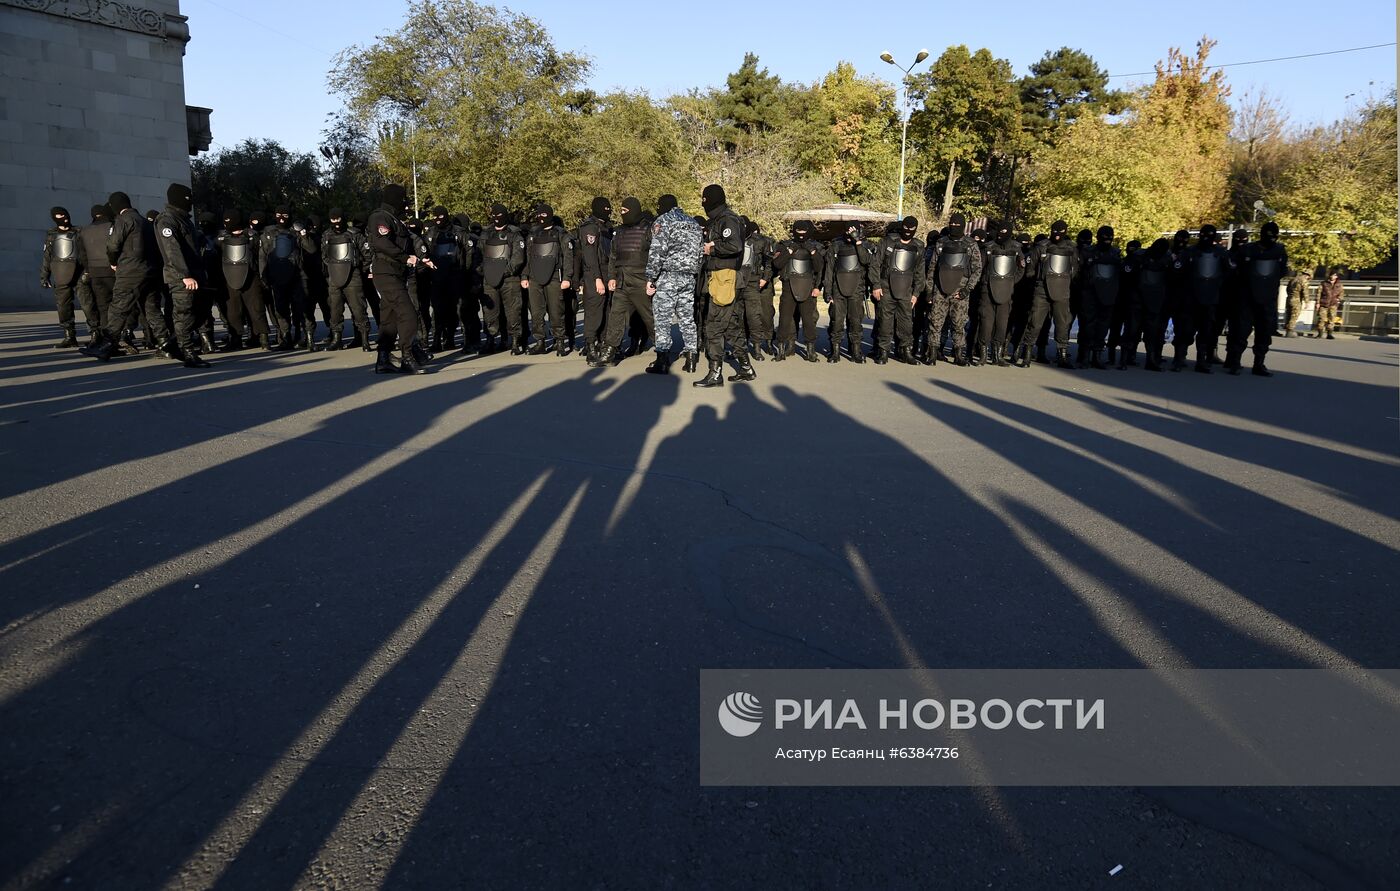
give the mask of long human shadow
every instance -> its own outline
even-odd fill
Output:
[[[1270,349],[1270,354],[1278,353],[1279,354],[1303,356],[1313,358],[1362,364],[1378,365],[1391,368],[1397,367],[1397,363],[1393,361],[1385,361],[1340,355],[1333,353],[1309,351],[1281,348],[1273,345]]]
[[[974,436],[988,448],[1058,491],[1067,504],[1087,507],[1154,544],[1251,602],[1364,666],[1387,664],[1395,654],[1394,644],[1371,623],[1357,622],[1355,611],[1336,611],[1316,593],[1337,587],[1331,560],[1374,566],[1382,545],[1317,515],[1297,510],[1269,497],[1268,490],[1242,486],[1195,467],[1180,458],[1101,433],[1048,412],[940,381],[938,387],[985,409],[985,413],[929,398],[897,383],[891,388],[927,413]],[[1207,635],[1194,638],[1208,647],[1199,652],[1185,649],[1195,664],[1234,666],[1247,657],[1296,664],[1297,655],[1286,656],[1278,641],[1259,640],[1243,625],[1219,629],[1236,640],[1227,641]],[[1356,609],[1381,609],[1395,593],[1393,580],[1378,578],[1362,590],[1349,591]],[[1165,622],[1180,618],[1181,602],[1140,597],[1139,608]],[[1279,543],[1327,540],[1327,560],[1315,560],[1312,552]],[[1129,472],[1156,482],[1171,494],[1168,498],[1130,478]],[[1101,459],[1102,463],[1057,444],[1070,443]],[[1050,438],[1035,436],[1012,424],[1021,424]],[[1169,565],[1151,568],[1152,572],[1170,572]]]

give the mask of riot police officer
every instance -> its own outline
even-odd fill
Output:
[[[611,312],[605,332],[603,347],[587,362],[596,368],[609,365],[617,360],[623,336],[635,313],[642,319],[646,331],[639,336],[649,339],[654,336],[654,323],[651,298],[648,294],[646,270],[652,238],[652,227],[645,215],[639,199],[629,196],[622,201],[621,224],[611,232],[608,256],[600,259],[601,266],[593,267],[609,270],[609,277],[604,292],[612,295]],[[592,286],[585,271],[584,279],[585,297]],[[590,268],[585,260],[584,269]],[[588,249],[581,244],[580,250]]]
[[[432,352],[454,349],[459,308],[466,293],[466,271],[470,250],[468,246],[469,236],[461,230],[451,218],[446,207],[439,205],[433,209],[431,219],[423,234],[429,246],[434,266],[431,276],[431,295],[433,326],[432,335]]]
[[[111,268],[105,261],[105,243],[112,230],[111,212],[106,204],[92,206],[90,210],[91,222],[80,229],[79,234],[85,256],[88,260],[79,279],[79,299],[85,310],[90,305],[94,314],[89,320],[89,327],[94,345],[102,337],[107,325],[107,317],[112,297],[114,274]]]
[[[897,361],[914,364],[912,315],[914,303],[925,289],[925,245],[917,236],[918,219],[907,215],[893,231],[886,235],[880,246],[880,264],[876,287],[872,294],[876,307],[876,344],[872,360],[877,364],[886,364],[893,350]]]
[[[1173,264],[1169,242],[1164,238],[1158,238],[1147,249],[1128,253],[1124,260],[1125,278],[1131,276],[1133,284],[1129,297],[1132,301],[1121,346],[1120,369],[1125,369],[1136,352],[1137,343],[1141,338],[1146,354],[1144,369],[1160,373],[1165,330],[1169,283]]]
[[[1244,248],[1241,259],[1241,273],[1249,288],[1242,296],[1235,317],[1230,324],[1230,338],[1227,348],[1227,370],[1234,375],[1241,374],[1241,359],[1251,328],[1254,337],[1252,374],[1264,377],[1273,376],[1264,363],[1277,323],[1277,302],[1279,285],[1288,268],[1288,253],[1279,241],[1279,226],[1271,220],[1261,228],[1259,241]]]
[[[775,292],[772,267],[773,240],[762,233],[760,224],[741,216],[744,227],[745,239],[741,263],[743,284],[740,298],[743,302],[746,332],[751,356],[755,361],[765,361],[764,350],[769,349],[774,336],[774,300]]]
[[[195,337],[198,321],[194,296],[207,282],[201,262],[200,236],[192,218],[192,194],[189,187],[179,183],[172,183],[167,190],[167,204],[156,220],[157,243],[163,260],[162,275],[171,297],[176,345],[187,368],[209,368],[209,363],[201,357]]]
[[[1081,252],[1083,284],[1080,311],[1078,367],[1106,368],[1101,358],[1108,331],[1108,326],[1118,300],[1122,268],[1122,254],[1113,243],[1115,234],[1113,228],[1105,225],[1098,229],[1095,243]]]
[[[827,300],[829,348],[828,363],[837,363],[840,359],[842,341],[848,337],[851,361],[862,363],[865,359],[862,343],[864,307],[870,285],[872,260],[875,255],[875,247],[865,239],[858,224],[849,225],[841,237],[834,239],[829,247],[826,262],[826,277],[823,292]]]
[[[497,202],[490,207],[489,224],[483,228],[481,237],[482,269],[482,313],[487,336],[482,352],[488,354],[496,350],[496,336],[502,336],[501,349],[509,348],[514,356],[525,353],[521,275],[525,262],[525,239],[519,229],[509,223],[507,209]]]
[[[1221,291],[1229,271],[1229,257],[1225,249],[1219,245],[1216,227],[1208,224],[1201,227],[1197,245],[1189,249],[1181,260],[1190,282],[1188,325],[1176,332],[1176,341],[1189,344],[1194,340],[1196,349],[1195,371],[1202,373],[1211,374],[1210,351],[1215,334],[1214,324],[1215,314],[1221,298]],[[1173,364],[1173,371],[1179,371],[1185,364],[1184,351],[1179,348]]]
[[[981,250],[975,240],[967,234],[965,215],[955,212],[950,219],[947,233],[935,243],[926,277],[931,298],[925,362],[931,365],[937,362],[945,320],[952,330],[954,364],[967,365],[966,328],[970,295],[980,279],[982,268]]]
[[[247,220],[240,210],[234,209],[224,219],[225,232],[219,241],[220,264],[226,291],[227,323],[229,332],[224,351],[242,350],[245,315],[253,337],[258,345],[266,351],[272,348],[265,304],[266,297],[259,269],[259,239],[251,230]]]
[[[53,207],[49,213],[55,224],[46,233],[41,266],[41,287],[53,289],[60,326],[64,333],[62,341],[54,345],[55,349],[77,348],[79,344],[76,335],[74,308],[75,290],[87,265],[85,246],[72,224],[68,211],[62,207]],[[84,304],[84,314],[90,331],[95,330],[97,325],[96,310]]]
[[[563,292],[570,288],[574,260],[569,236],[557,223],[552,209],[548,204],[539,203],[532,210],[533,225],[525,240],[526,268],[521,280],[521,288],[528,290],[532,333],[536,339],[527,352],[532,355],[542,355],[546,350],[546,315],[555,340],[556,355],[565,356],[572,350],[572,332],[566,332],[565,311]]]
[[[344,212],[336,206],[329,211],[330,224],[321,237],[320,252],[327,284],[329,313],[326,318],[329,330],[325,346],[329,350],[338,350],[341,346],[345,309],[348,304],[356,336],[355,340],[366,353],[372,349],[362,274],[361,236],[348,228]]]
[[[985,260],[981,282],[981,297],[978,305],[979,317],[976,333],[975,364],[993,363],[1004,367],[1010,365],[1003,351],[1009,317],[1016,286],[1024,275],[1025,263],[1020,243],[1013,238],[1009,222],[991,223],[991,239],[984,244]]]
[[[296,348],[306,335],[306,348],[314,350],[316,345],[304,329],[309,301],[303,271],[303,234],[292,227],[291,208],[287,205],[280,205],[274,209],[273,223],[263,228],[259,236],[259,270],[264,288],[270,295],[269,305],[278,331],[277,351],[288,351]]]
[[[607,263],[612,253],[613,226],[610,218],[613,208],[608,198],[600,196],[593,199],[590,206],[591,212],[579,225],[576,231],[577,261],[579,268],[578,284],[582,292],[584,353],[591,364],[603,347],[606,333],[610,336],[613,323],[613,315],[608,309],[610,290],[608,283],[613,276]],[[630,224],[634,226],[641,222],[640,204]],[[645,318],[650,318],[649,306]],[[642,299],[646,297],[643,288]],[[648,332],[652,325],[648,322]]]
[[[696,289],[704,294],[703,331],[708,368],[705,376],[692,385],[705,388],[723,386],[722,367],[727,343],[738,368],[729,381],[752,381],[757,377],[743,343],[742,310],[735,307],[742,288],[743,225],[738,215],[729,207],[724,189],[719,184],[709,184],[702,190],[701,203],[705,213],[705,241],[702,247],[704,268]]]
[[[1048,316],[1053,319],[1056,343],[1056,364],[1061,368],[1073,368],[1068,355],[1069,333],[1071,322],[1070,308],[1072,284],[1079,265],[1079,248],[1067,239],[1067,222],[1058,219],[1052,225],[1049,239],[1034,246],[1029,261],[1029,269],[1035,281],[1035,294],[1030,316],[1016,358],[1016,366],[1022,368],[1029,367],[1031,346],[1035,343]]]
[[[796,323],[800,319],[803,328],[806,361],[817,362],[816,343],[817,303],[825,283],[825,268],[826,252],[820,242],[812,238],[813,224],[807,220],[800,220],[792,225],[792,238],[778,244],[774,250],[772,264],[775,275],[782,284],[777,335],[778,346],[774,359],[780,361],[795,353]]]
[[[370,214],[367,224],[368,239],[373,252],[372,273],[381,301],[380,333],[374,373],[425,373],[429,358],[418,340],[418,313],[409,295],[407,277],[419,263],[430,265],[431,261],[421,260],[409,231],[398,215],[405,212],[408,194],[400,184],[390,184],[382,189],[380,206]],[[390,355],[396,344],[400,349],[400,363],[396,368]]]

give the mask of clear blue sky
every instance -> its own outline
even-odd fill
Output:
[[[845,59],[863,72],[894,81],[898,72],[877,58],[887,48],[906,65],[922,46],[936,56],[948,45],[984,46],[1012,62],[1018,76],[1047,50],[1066,45],[1087,51],[1110,73],[1148,72],[1172,44],[1188,49],[1205,33],[1219,41],[1211,62],[1232,63],[1391,42],[1397,38],[1395,0],[1338,0],[1302,2],[1055,4],[915,2],[907,3],[740,3],[552,2],[510,3],[511,8],[543,22],[559,48],[584,53],[593,59],[591,85],[600,92],[615,88],[644,89],[659,98],[696,86],[721,86],[749,50],[773,73],[788,81],[811,82]],[[315,150],[327,114],[341,107],[338,99],[325,93],[325,75],[337,50],[397,29],[410,6],[405,0],[183,0],[192,35],[185,62],[187,104],[211,107],[215,149],[252,137],[274,138],[293,149]],[[1385,93],[1396,81],[1395,47],[1225,69],[1236,96],[1264,86],[1284,103],[1296,124],[1330,121],[1369,93]],[[725,9],[729,23],[717,30],[700,10]],[[1130,86],[1150,78],[1120,77],[1114,86]],[[893,25],[879,13],[897,9]]]

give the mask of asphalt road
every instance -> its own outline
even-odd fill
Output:
[[[577,357],[438,359],[425,377],[373,377],[370,354],[233,354],[200,373],[151,356],[99,363],[52,349],[51,313],[0,315],[0,883],[7,887],[147,888],[817,887],[1393,887],[1400,882],[1400,793],[1393,789],[703,788],[698,785],[698,671],[703,668],[944,667],[1400,667],[1400,461],[1397,456],[1397,344],[1380,340],[1279,341],[1273,379],[1109,371],[761,363],[758,383],[700,392],[684,378],[643,375],[643,359],[596,371]]]

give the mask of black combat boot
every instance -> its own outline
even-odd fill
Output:
[[[993,344],[992,352],[995,358],[995,365],[999,367],[1008,367],[1012,364],[1005,351],[1003,345],[999,344]]]
[[[53,345],[53,349],[66,349],[79,347],[79,343],[76,337],[74,328],[64,328],[64,338],[60,342]]]
[[[593,357],[586,362],[591,367],[607,367],[615,364],[618,358],[618,351],[610,346],[604,346],[601,350],[597,351]]]
[[[815,363],[819,361],[819,358],[815,343],[807,343],[804,355],[804,359],[808,362]]]
[[[103,341],[95,345],[82,348],[78,351],[83,355],[97,359],[103,362],[109,361],[118,351],[118,345],[109,340],[105,339]]]
[[[210,363],[203,359],[197,351],[193,350],[189,350],[184,352],[182,360],[184,366],[193,369],[203,369],[212,367]]]
[[[1148,347],[1146,350],[1146,354],[1144,362],[1144,370],[1151,372],[1163,372],[1160,348]]]
[[[884,365],[888,363],[889,359],[888,351],[883,346],[876,346],[872,354],[872,361],[878,365]]]
[[[1057,347],[1056,352],[1056,360],[1055,364],[1062,369],[1073,369],[1074,365],[1070,360],[1068,347]]]
[[[265,351],[272,351],[273,348],[270,342],[270,336],[266,334],[257,335],[257,343],[260,348]]]
[[[1096,369],[1103,370],[1108,367],[1103,360],[1101,352],[1097,349],[1090,351],[1090,360],[1089,367]]]
[[[430,357],[419,342],[415,341],[408,349],[403,351],[400,364],[402,372],[412,374],[426,374],[426,365],[430,361]]]
[[[765,351],[771,348],[766,340],[761,342],[755,342],[754,348],[751,352],[753,361],[766,361]]]
[[[573,350],[572,338],[556,338],[555,345],[555,354],[559,357],[564,357],[570,354]]]
[[[497,349],[496,337],[488,333],[480,346],[478,351],[479,355],[486,356],[494,354]],[[466,343],[462,349],[466,350]]]
[[[728,380],[731,382],[746,382],[756,380],[756,373],[747,355],[741,351],[736,359],[737,368],[735,374],[729,376]]]
[[[672,362],[669,350],[663,350],[657,349],[654,361],[645,368],[646,373],[662,375],[669,374],[669,369]]]
[[[375,374],[391,374],[396,373],[400,370],[395,364],[392,357],[392,350],[387,346],[382,344],[378,347],[376,362],[373,370]]]
[[[907,345],[903,345],[896,350],[895,360],[903,364],[912,365],[919,364],[914,356],[912,348]]]
[[[968,351],[965,344],[961,349],[957,349],[955,352],[954,365],[960,367],[965,367],[969,364]]]
[[[1037,344],[1036,348],[1035,359],[1036,362],[1042,364],[1049,364],[1047,353],[1048,346]]]
[[[546,346],[544,340],[540,339],[531,344],[525,351],[526,354],[533,356],[543,355],[546,351]]]
[[[838,342],[832,340],[827,356],[827,362],[830,364],[835,364],[840,362],[841,354],[840,346]]]
[[[1198,351],[1194,370],[1201,373],[1212,374],[1210,355],[1202,351]]]
[[[243,343],[241,335],[237,333],[230,333],[225,341],[216,348],[216,352],[223,353],[239,351],[243,349]]]
[[[199,336],[199,340],[201,352],[206,353],[215,353],[217,351],[208,333],[202,332]]]
[[[700,380],[693,382],[694,387],[710,388],[723,386],[722,363],[712,360],[708,360],[708,370],[706,375]]]
[[[978,367],[989,363],[988,356],[988,349],[985,347],[978,347],[972,354],[969,359],[969,364],[973,367]]]
[[[688,373],[693,373],[698,370],[698,353],[694,350],[689,350],[682,353],[684,359],[683,372]]]
[[[1271,377],[1275,375],[1265,366],[1264,358],[1261,356],[1254,359],[1253,365],[1251,373],[1255,376],[1266,377]]]
[[[784,361],[788,355],[787,350],[787,343],[780,341],[775,344],[774,355],[773,357],[774,361],[779,362]]]
[[[524,355],[526,352],[525,339],[522,337],[516,337],[512,342],[510,354],[514,356]]]
[[[862,364],[866,361],[862,343],[858,340],[852,342],[851,351],[851,361],[857,364]]]
[[[1021,344],[1016,348],[1016,357],[1013,363],[1015,367],[1024,369],[1029,367],[1031,363],[1031,349],[1029,345]]]
[[[1116,347],[1108,347],[1106,351],[1106,356],[1103,361],[1106,367],[1114,364],[1116,356]]]

